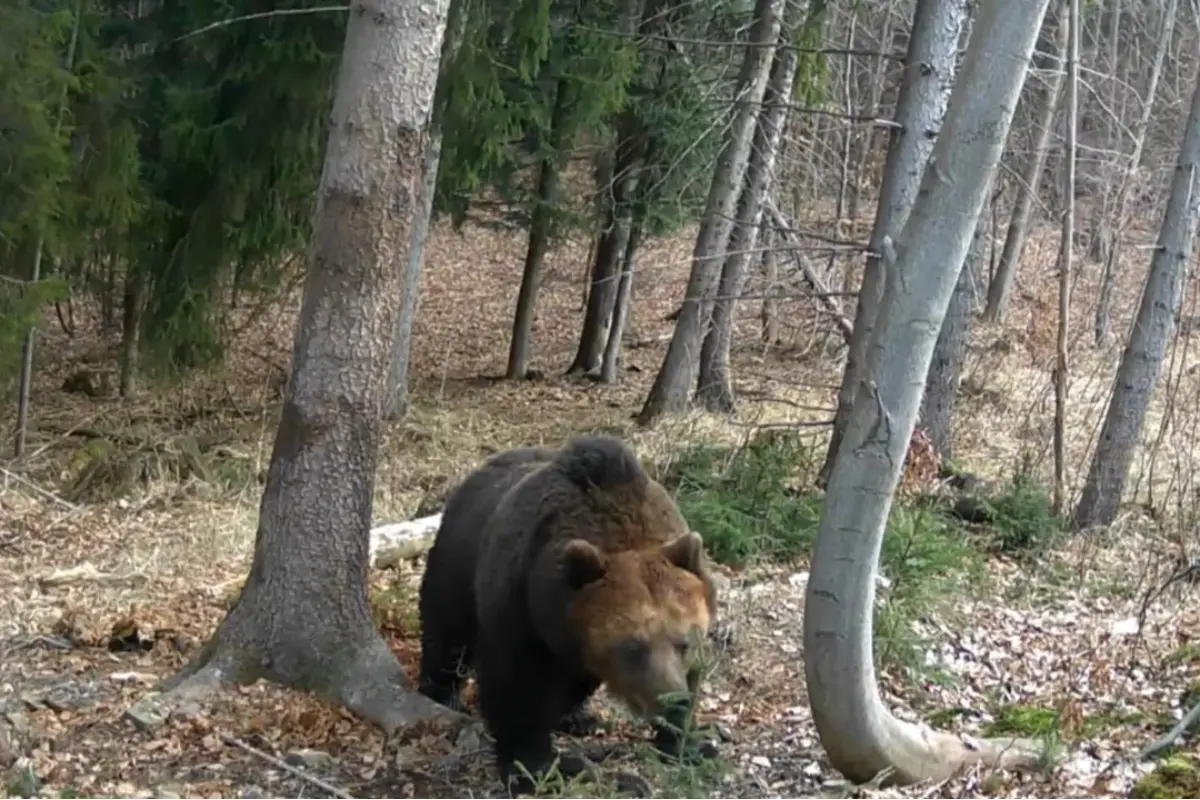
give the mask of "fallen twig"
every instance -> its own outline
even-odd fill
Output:
[[[773,201],[768,199],[765,208],[771,218],[771,222],[776,226],[787,242],[792,256],[800,268],[803,278],[813,289],[819,302],[833,317],[845,340],[849,341],[853,331],[853,324],[845,315],[841,306],[816,272],[808,258],[798,249],[800,244],[799,235],[788,222]]]
[[[81,511],[81,507],[61,497],[54,493],[42,488],[24,477],[0,466],[0,473],[31,489],[42,497],[58,504],[73,512]]]
[[[43,635],[39,634],[18,642],[5,650],[3,654],[4,660],[18,651],[39,646],[43,646],[53,650],[66,651],[74,649],[75,645],[63,637]]]
[[[1175,744],[1200,717],[1200,702],[1196,702],[1192,707],[1167,734],[1143,748],[1139,753],[1137,759],[1141,761],[1150,758]]]
[[[306,781],[338,798],[347,798],[347,800],[353,800],[353,796],[346,793],[330,784],[295,767],[249,744],[226,732],[220,732],[220,738],[225,743],[239,748],[302,780]]]
[[[137,572],[128,573],[123,575],[101,572],[90,562],[86,562],[74,567],[59,569],[38,579],[38,583],[43,589],[60,585],[84,582],[93,582],[113,584],[123,583],[140,584],[148,580],[144,574]]]

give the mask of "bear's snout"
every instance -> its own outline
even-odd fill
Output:
[[[693,689],[688,662],[672,644],[666,642],[651,646],[649,656],[636,665],[626,665],[621,674],[608,681],[610,688],[636,713],[644,717],[651,717],[662,714],[671,706],[690,703]]]

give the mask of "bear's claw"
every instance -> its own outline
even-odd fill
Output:
[[[561,718],[556,728],[557,732],[576,737],[585,737],[593,734],[600,728],[600,719],[585,707],[580,707],[569,712]]]

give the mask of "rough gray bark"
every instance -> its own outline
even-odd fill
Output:
[[[895,238],[904,225],[916,199],[924,171],[942,124],[955,74],[958,44],[967,15],[965,0],[919,0],[915,12],[906,59],[905,71],[897,102],[897,126],[892,129],[876,217],[871,235],[848,353],[830,443],[820,475],[821,483],[827,481],[847,426],[851,407],[865,367],[867,349],[884,291],[884,281],[879,257],[885,236]]]
[[[1007,312],[1008,304],[1027,236],[1033,208],[1048,152],[1063,82],[1064,62],[1067,45],[1069,0],[1062,0],[1052,21],[1056,28],[1054,48],[1047,59],[1046,68],[1052,71],[1042,93],[1036,118],[1031,153],[1017,185],[1017,195],[998,266],[994,277],[989,286],[984,318],[990,321],[1001,321]]]
[[[600,376],[600,383],[613,384],[619,380],[619,363],[622,341],[628,321],[632,299],[632,286],[636,268],[637,251],[641,241],[641,220],[635,219],[631,224],[622,261],[617,296],[614,303],[611,322],[603,355]]]
[[[429,139],[422,168],[421,205],[418,215],[413,222],[413,239],[405,266],[401,304],[388,378],[388,392],[384,410],[384,419],[396,419],[404,416],[408,408],[409,392],[408,376],[412,345],[411,335],[417,309],[424,252],[433,215],[433,207],[443,139],[440,122],[441,97],[436,95],[431,119]],[[465,31],[467,16],[463,2],[452,2],[439,61],[439,76],[456,55]]]
[[[696,397],[707,410],[728,414],[734,410],[735,400],[729,368],[733,323],[737,303],[745,286],[763,218],[763,203],[774,182],[775,162],[788,115],[798,59],[795,50],[787,46],[792,32],[802,23],[806,7],[794,1],[786,12],[780,40],[782,46],[776,49],[764,98],[764,105],[758,119],[737,213],[712,310],[712,323],[702,343]]]
[[[226,682],[250,683],[261,678],[315,693],[390,731],[417,720],[450,713],[413,691],[397,661],[373,625],[365,589],[374,476],[388,368],[401,299],[404,264],[413,241],[412,228],[420,211],[422,166],[448,0],[359,0],[349,17],[315,214],[303,300],[297,325],[291,371],[262,500],[253,563],[239,597],[202,651],[157,693],[139,702],[170,707],[201,698]]]
[[[1200,164],[1200,79],[1198,75],[1166,209],[1135,322],[1125,347],[1114,383],[1112,396],[1082,494],[1073,519],[1078,528],[1109,525],[1116,516],[1122,497],[1129,467],[1140,439],[1148,407],[1160,374],[1163,358],[1177,318],[1187,264],[1192,254],[1200,210],[1200,180],[1197,175]]]
[[[1157,94],[1157,89],[1163,69],[1166,54],[1169,50],[1177,15],[1178,0],[1167,0],[1158,40],[1160,44],[1156,50],[1141,112],[1133,131],[1133,150],[1128,159],[1117,194],[1104,267],[1102,271],[1094,323],[1094,340],[1098,346],[1107,339],[1110,319],[1114,278],[1114,268],[1120,253],[1121,235],[1125,226],[1129,200],[1135,176],[1139,168]]]
[[[545,255],[549,247],[552,209],[558,195],[559,175],[562,164],[564,118],[569,109],[569,93],[564,79],[557,84],[555,104],[550,125],[551,129],[548,151],[540,166],[536,204],[531,217],[527,251],[514,319],[506,377],[510,379],[521,379],[527,376],[530,357],[537,296],[542,278]]]
[[[1039,743],[971,741],[894,717],[883,702],[876,683],[872,636],[876,570],[893,495],[901,474],[937,335],[970,243],[973,230],[998,163],[1047,0],[982,0],[942,129],[921,182],[918,198],[892,249],[890,239],[884,245],[887,290],[869,344],[868,355],[840,451],[833,467],[811,564],[804,618],[804,663],[814,722],[832,766],[857,783],[880,777],[885,785],[939,780],[976,761],[1006,767],[1036,767],[1042,749]]]
[[[992,194],[990,190],[976,225],[966,262],[960,272],[934,348],[919,411],[919,424],[926,432],[938,456],[944,461],[953,459],[953,417],[967,345],[972,326],[972,318],[979,286],[979,276],[987,271],[980,268],[986,260],[992,225],[990,209]]]
[[[731,124],[714,172],[694,249],[691,272],[673,335],[664,359],[638,418],[639,424],[646,425],[666,413],[683,411],[689,403],[690,391],[696,380],[699,353],[706,330],[711,320],[712,295],[715,291],[749,154],[758,110],[763,97],[781,24],[782,0],[756,0],[755,18],[738,77],[736,101]]]

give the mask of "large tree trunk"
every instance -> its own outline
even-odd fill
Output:
[[[692,267],[683,302],[668,350],[638,418],[639,424],[648,424],[665,413],[683,411],[689,403],[690,391],[696,380],[699,351],[711,317],[712,295],[716,287],[748,158],[758,112],[765,90],[781,23],[782,0],[756,0],[755,18],[738,77],[735,107],[731,124],[714,172],[694,250]]]
[[[1063,82],[1064,62],[1067,46],[1069,0],[1063,0],[1055,15],[1056,34],[1054,48],[1047,60],[1046,68],[1052,71],[1041,97],[1041,102],[1036,119],[1031,152],[1017,187],[1018,194],[1007,231],[999,264],[989,286],[984,318],[990,321],[1002,321],[1006,312],[1028,232],[1030,221],[1050,143]]]
[[[149,695],[139,706],[199,699],[225,682],[250,683],[262,678],[311,692],[343,706],[389,731],[418,719],[450,713],[413,691],[396,659],[373,625],[365,589],[374,476],[388,368],[403,288],[403,272],[421,202],[422,167],[448,0],[362,0],[349,18],[314,221],[307,278],[295,338],[291,372],[261,504],[253,563],[241,594],[207,644],[187,666],[163,686],[166,696]]]
[[[443,137],[440,124],[442,101],[436,95],[431,118],[429,139],[422,168],[421,203],[418,215],[413,221],[413,239],[405,266],[401,304],[388,378],[388,390],[383,414],[385,419],[398,419],[407,412],[409,397],[409,372],[412,344],[412,329],[417,309],[424,250],[432,220]],[[465,31],[467,16],[464,2],[451,2],[446,36],[443,41],[439,64],[439,76],[444,72],[455,56]]]
[[[759,237],[764,199],[774,182],[774,167],[788,113],[798,58],[795,50],[788,46],[792,33],[803,21],[806,7],[793,1],[785,18],[780,41],[782,46],[776,50],[764,98],[764,107],[758,119],[737,214],[712,311],[712,323],[702,345],[696,397],[710,411],[730,414],[734,409],[735,399],[729,370],[730,352],[736,306],[748,276],[748,267]]]
[[[549,247],[553,206],[557,199],[562,156],[562,150],[565,116],[569,109],[569,93],[565,80],[560,80],[557,85],[554,109],[552,113],[549,149],[540,166],[537,197],[531,218],[527,250],[514,320],[506,378],[521,379],[527,376],[530,357],[537,296],[541,283],[545,256]]]
[[[983,209],[979,215],[966,261],[958,277],[933,353],[918,416],[920,426],[925,430],[938,456],[943,460],[953,459],[953,415],[971,328],[972,317],[979,285],[979,276],[987,273],[981,267],[987,257],[991,237],[992,219],[989,208],[993,194],[989,191]]]
[[[884,782],[904,784],[948,777],[967,763],[981,761],[1012,766],[1036,766],[1040,747],[1035,743],[964,742],[958,737],[895,718],[882,701],[876,682],[872,629],[876,570],[892,500],[913,431],[936,336],[961,269],[988,186],[994,176],[1047,0],[983,0],[940,134],[921,183],[917,201],[893,248],[890,239],[884,246],[887,291],[867,350],[868,356],[839,455],[835,460],[811,564],[804,621],[804,663],[814,722],[833,766],[854,782],[864,782],[889,769]]]
[[[1107,340],[1112,303],[1112,292],[1115,279],[1114,268],[1120,253],[1121,236],[1126,224],[1127,208],[1135,177],[1139,169],[1166,55],[1169,50],[1177,14],[1178,0],[1167,0],[1152,67],[1140,115],[1133,131],[1133,150],[1128,159],[1117,194],[1104,266],[1102,271],[1094,322],[1094,341],[1098,346]]]
[[[867,350],[884,291],[884,279],[879,257],[885,237],[895,238],[905,223],[915,201],[925,168],[936,141],[954,80],[958,45],[967,15],[965,0],[919,0],[915,11],[906,59],[905,74],[897,102],[897,126],[892,129],[877,211],[857,302],[857,308],[830,443],[820,475],[821,483],[827,481],[847,426],[852,405],[865,368]]]
[[[1111,399],[1082,494],[1075,512],[1075,523],[1080,528],[1110,524],[1115,517],[1121,501],[1129,466],[1139,439],[1179,308],[1186,268],[1192,253],[1200,209],[1200,118],[1200,77],[1198,73],[1190,111],[1164,217],[1142,296],[1137,318],[1125,347],[1115,380]]]

